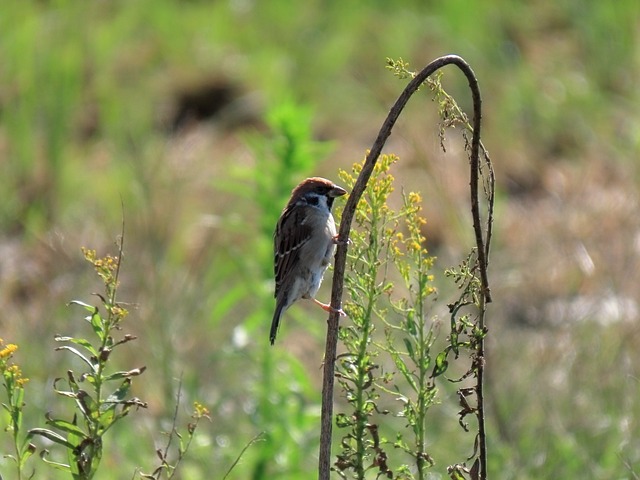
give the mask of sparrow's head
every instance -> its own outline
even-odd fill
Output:
[[[305,180],[298,185],[292,192],[291,198],[289,202],[289,206],[299,203],[305,203],[309,205],[320,207],[326,205],[329,210],[331,210],[334,199],[347,193],[345,189],[324,178],[318,177],[313,177]]]

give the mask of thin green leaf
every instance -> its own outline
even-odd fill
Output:
[[[448,354],[448,350],[443,350],[445,351],[440,352],[436,358],[436,364],[432,374],[432,378],[434,378],[441,375],[447,370],[448,366],[448,362],[447,358]]]
[[[413,391],[418,391],[418,387],[415,381],[415,379],[412,373],[408,368],[401,356],[400,353],[395,350],[389,352],[397,368],[401,372],[405,379],[409,384]]]
[[[98,356],[98,352],[88,340],[80,338],[69,337],[65,336],[57,335],[54,338],[55,341],[62,342],[71,342],[80,345],[89,351],[90,354],[97,357]]]
[[[42,428],[33,428],[28,431],[29,436],[39,435],[53,442],[61,445],[69,449],[73,449],[76,447],[66,439],[59,434],[50,430]]]
[[[32,443],[29,442],[25,439],[21,449],[21,460],[20,465],[21,469],[26,463],[29,457],[33,455],[36,451],[36,446]]]
[[[106,334],[104,326],[104,322],[97,309],[95,313],[89,317],[86,318],[92,326],[94,331],[101,341],[103,341]]]
[[[457,331],[454,329],[452,329],[450,335],[450,344],[452,349],[456,356],[456,358],[459,354],[459,345],[458,340],[459,336]]]
[[[415,360],[415,357],[412,344],[408,338],[403,338],[403,341],[407,350],[409,357],[413,360]]]
[[[94,313],[98,311],[98,307],[91,305],[88,304],[84,302],[76,300],[74,300],[70,302],[69,301],[68,305],[77,305],[82,307],[93,314]]]
[[[417,333],[416,327],[416,323],[414,319],[414,311],[412,310],[408,310],[405,322],[407,327],[407,329],[410,335],[415,337]]]
[[[78,350],[76,348],[66,345],[58,347],[54,350],[59,351],[65,350],[69,351],[77,356],[87,364],[94,372],[97,367],[97,365],[95,365]]]
[[[76,402],[81,411],[86,418],[94,418],[98,411],[98,405],[94,399],[84,390],[80,390],[76,397]]]
[[[106,404],[112,402],[117,403],[123,401],[128,393],[131,386],[131,379],[127,378],[122,383],[119,388],[112,393],[105,401]]]
[[[104,381],[116,380],[126,378],[128,378],[140,375],[146,370],[145,366],[138,368],[127,371],[122,371],[116,372],[104,378]]]
[[[81,301],[74,300],[67,305],[77,305],[82,307],[92,314],[84,318],[92,325],[94,331],[99,337],[103,341],[105,333],[103,322],[99,313],[98,307],[91,305]]]
[[[57,383],[65,379],[59,377],[54,379],[53,386],[55,392],[61,395],[66,396],[72,398],[76,398],[79,387],[74,377],[73,372],[69,370],[67,373],[68,375],[67,381],[71,389],[71,391],[62,390],[57,387]]]
[[[100,414],[99,419],[99,424],[103,431],[105,431],[115,422],[116,418],[115,408],[116,404],[111,404],[108,409]]]
[[[60,430],[70,433],[74,433],[80,436],[86,436],[85,432],[79,427],[73,423],[61,419],[57,419],[51,418],[48,413],[46,416],[47,420],[46,423],[51,426]]]
[[[60,470],[69,473],[71,470],[69,465],[64,464],[57,462],[51,461],[46,458],[45,458],[49,453],[49,451],[45,449],[40,454],[40,458],[47,464],[58,470]]]

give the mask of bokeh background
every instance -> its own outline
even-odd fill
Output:
[[[88,301],[101,285],[80,253],[82,245],[115,255],[124,211],[125,253],[120,298],[132,304],[124,330],[139,336],[113,359],[121,369],[147,365],[133,392],[150,404],[109,433],[101,478],[131,478],[136,467],[151,471],[163,430],[169,429],[179,377],[183,384],[180,414],[187,417],[194,399],[210,407],[213,422],[202,424],[180,474],[185,479],[221,478],[244,446],[256,433],[267,431],[264,439],[250,447],[229,478],[314,478],[316,470],[324,319],[305,303],[289,311],[275,348],[266,346],[271,312],[271,232],[291,187],[306,175],[333,177],[363,157],[404,83],[385,70],[385,57],[402,58],[417,70],[439,55],[457,53],[476,71],[484,99],[483,140],[491,155],[497,176],[496,223],[490,270],[494,301],[488,312],[487,403],[491,478],[638,478],[640,474],[640,224],[638,188],[640,184],[640,3],[634,0],[588,2],[576,0],[530,2],[525,0],[352,2],[146,0],[77,2],[8,0],[0,10],[0,337],[21,347],[15,358],[29,379],[25,425],[42,426],[45,411],[63,412],[70,406],[51,392],[53,379],[78,366],[55,350],[54,334],[89,334],[81,313],[65,305],[72,299]],[[429,251],[438,257],[435,281],[443,281],[440,302],[449,294],[440,272],[461,260],[472,244],[467,187],[467,162],[458,132],[449,132],[446,155],[440,151],[435,106],[425,90],[412,100],[386,148],[402,158],[394,173],[400,186],[423,193]],[[446,464],[463,461],[474,441],[457,426],[455,395],[444,387],[432,427],[433,478],[446,478]],[[469,111],[469,95],[461,75],[451,66],[442,77],[445,88]],[[56,472],[33,459],[37,478],[55,478]],[[0,436],[0,452],[9,453],[9,435]],[[0,473],[11,479],[8,462],[0,458]]]

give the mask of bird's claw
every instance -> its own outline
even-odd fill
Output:
[[[353,243],[349,237],[346,241],[341,239],[340,238],[339,234],[332,237],[332,242],[336,245],[349,245]]]
[[[316,299],[312,299],[314,303],[315,303],[328,313],[338,313],[341,317],[345,317],[347,316],[345,312],[340,308],[341,309],[336,309],[331,306],[332,305],[322,303]]]

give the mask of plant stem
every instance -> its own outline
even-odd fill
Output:
[[[487,262],[488,252],[486,248],[481,225],[478,192],[480,131],[481,127],[481,98],[477,80],[473,71],[464,59],[455,55],[447,55],[432,61],[409,82],[390,110],[368,155],[364,165],[344,208],[339,231],[339,238],[348,239],[357,204],[361,197],[369,180],[382,149],[396,122],[411,96],[415,93],[428,77],[444,66],[454,64],[461,70],[467,79],[472,93],[474,110],[470,168],[470,185],[471,207],[476,244],[478,249],[478,261],[482,286],[483,305],[491,301],[487,272]],[[339,244],[335,256],[331,303],[333,310],[329,317],[326,342],[321,416],[321,428],[319,458],[319,480],[329,480],[331,459],[331,439],[333,423],[333,406],[335,366],[338,336],[339,314],[344,286],[344,277],[347,253],[347,241]],[[486,447],[484,435],[484,411],[479,409],[480,437],[479,442],[481,461],[480,479],[486,479]],[[482,360],[480,360],[479,371],[482,380]],[[482,383],[477,386],[481,394]],[[490,237],[490,225],[486,236]]]
[[[477,367],[476,387],[477,411],[479,444],[480,478],[484,480],[487,478],[487,457],[486,442],[485,421],[484,398],[484,366],[485,362],[484,351],[484,336],[477,340],[477,360],[479,363]],[[485,328],[485,310],[486,312],[485,296],[481,295],[479,301],[479,327],[482,332]]]

